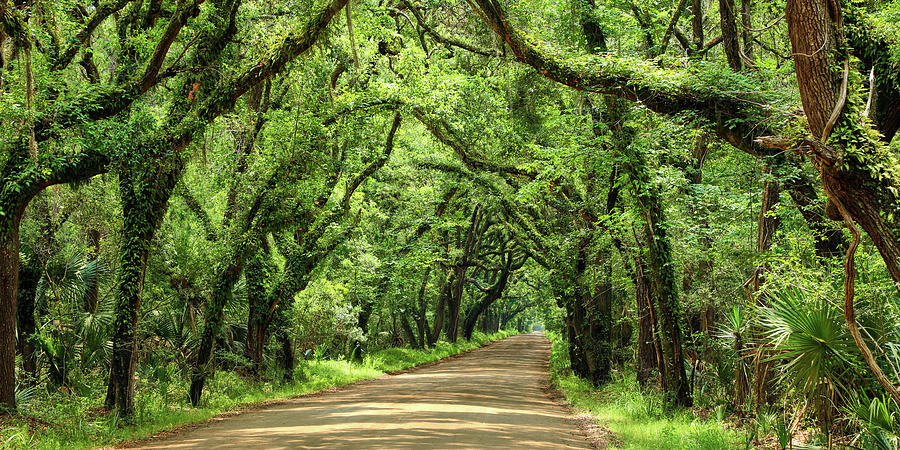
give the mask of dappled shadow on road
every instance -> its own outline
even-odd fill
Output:
[[[461,358],[411,373],[387,377],[340,392],[306,398],[225,420],[163,440],[149,443],[148,448],[449,448],[534,448],[587,447],[585,440],[568,420],[566,412],[543,394],[539,385],[546,376],[547,341],[543,336],[526,335],[510,338]]]

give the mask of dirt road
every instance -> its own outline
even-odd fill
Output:
[[[543,335],[532,334],[511,337],[457,358],[405,374],[387,376],[340,391],[296,399],[270,408],[246,413],[159,440],[144,443],[144,448],[311,448],[322,449],[345,448],[361,449],[366,448],[590,448],[564,408],[550,400],[540,387],[546,384],[549,343]]]

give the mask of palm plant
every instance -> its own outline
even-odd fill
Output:
[[[111,352],[111,343],[109,339],[109,334],[114,318],[112,301],[102,301],[95,312],[82,312],[76,325],[76,329],[82,339],[80,357],[81,367],[83,371],[101,364],[105,364]]]
[[[743,354],[745,352],[746,334],[749,327],[749,319],[744,309],[739,306],[734,306],[731,310],[726,313],[725,321],[721,325],[717,334],[735,353],[734,378],[734,404],[736,408],[741,408],[749,391],[749,367]]]
[[[48,311],[51,304],[57,309],[49,314],[50,319],[43,322],[35,337],[36,348],[40,349],[49,370],[50,379],[56,386],[69,386],[71,382],[70,375],[77,358],[83,371],[107,358],[107,331],[112,322],[111,305],[107,304],[102,305],[94,312],[82,312],[85,297],[95,290],[107,272],[107,267],[98,261],[76,254],[62,261],[48,263],[35,291],[35,312]]]
[[[774,355],[771,360],[782,362],[782,383],[810,399],[817,408],[820,423],[826,430],[830,427],[833,407],[841,397],[845,398],[849,392],[848,381],[852,373],[852,368],[856,366],[854,344],[844,325],[843,318],[839,309],[823,299],[816,298],[808,291],[795,287],[788,288],[769,293],[772,306],[760,308],[761,325],[763,329],[764,344],[772,348]]]
[[[870,399],[857,398],[847,412],[859,422],[861,430],[858,436],[860,448],[878,450],[897,450],[900,446],[900,435],[897,420],[897,406],[888,398],[876,398]]]
[[[168,351],[173,359],[185,364],[194,357],[194,351],[198,344],[198,336],[192,329],[190,325],[190,305],[184,304],[181,313],[176,310],[161,308],[155,309],[149,312],[144,319],[145,323],[143,333],[148,341],[153,340]]]

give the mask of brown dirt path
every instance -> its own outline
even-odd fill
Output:
[[[331,449],[338,448],[402,448],[591,448],[585,438],[578,430],[566,408],[552,401],[542,389],[547,384],[547,364],[550,346],[545,336],[538,334],[512,336],[468,353],[464,356],[407,373],[387,376],[333,393],[299,398],[268,408],[250,412],[157,440],[143,442],[143,448],[259,448],[272,449],[295,448]]]

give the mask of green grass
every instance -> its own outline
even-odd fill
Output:
[[[209,383],[200,408],[191,408],[186,397],[188,382],[182,379],[165,386],[140,380],[137,391],[135,420],[126,426],[118,423],[114,415],[96,413],[103,400],[102,386],[98,386],[91,395],[79,396],[61,393],[42,395],[20,406],[21,415],[0,418],[0,448],[35,448],[46,449],[99,447],[149,437],[156,433],[183,425],[202,422],[222,413],[244,409],[263,402],[290,398],[381,376],[386,372],[401,370],[442,359],[483,345],[488,342],[510,336],[512,332],[502,332],[491,335],[476,332],[471,341],[461,340],[455,344],[440,342],[432,349],[391,348],[375,351],[365,356],[363,363],[340,360],[300,361],[294,376],[295,382],[290,384],[255,381],[241,377],[230,371],[219,371]]]
[[[746,437],[739,432],[725,429],[722,424],[713,419],[698,419],[690,410],[670,408],[666,406],[660,393],[653,391],[641,391],[633,374],[620,372],[614,374],[614,381],[597,390],[587,381],[569,373],[566,369],[568,362],[567,344],[556,335],[548,333],[553,345],[550,367],[553,384],[564,393],[568,401],[577,411],[587,413],[595,417],[598,423],[612,431],[620,442],[620,449],[668,449],[715,450],[744,448]]]

